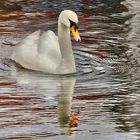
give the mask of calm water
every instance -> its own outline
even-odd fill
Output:
[[[20,4],[11,2],[0,2],[0,88],[0,140],[56,140],[94,140],[136,140],[140,139],[140,0],[69,0],[66,2],[63,0],[35,0],[29,0]],[[21,41],[27,35],[38,29],[45,30],[51,29],[57,33],[57,17],[62,9],[71,9],[77,12],[79,16],[79,23],[82,42],[78,43],[73,42],[73,48],[78,72],[74,75],[61,76],[57,75],[49,75],[42,73],[26,70],[14,64],[9,58],[13,48],[2,44],[3,40]],[[70,115],[74,113],[78,113],[78,126],[74,127],[69,127]]]

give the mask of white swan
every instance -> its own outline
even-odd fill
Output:
[[[70,35],[70,31],[71,31],[76,41],[80,41],[80,37],[78,31],[78,18],[75,12],[74,12],[70,10],[65,10],[61,12],[61,13],[58,20],[58,37],[56,36],[54,32],[50,31],[45,32],[41,35],[40,36],[40,31],[37,31],[33,33],[28,36],[22,41],[17,45],[15,47],[12,54],[11,59],[18,63],[23,67],[29,69],[39,71],[41,71],[53,74],[62,74],[75,73],[76,71],[75,62],[72,49]]]

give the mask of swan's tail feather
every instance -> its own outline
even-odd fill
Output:
[[[16,41],[6,41],[6,40],[2,42],[2,44],[10,46],[15,46],[20,42]]]
[[[39,38],[40,34],[40,30],[38,30],[27,36],[27,38],[30,38],[31,38],[35,40]],[[19,42],[17,41],[10,41],[6,40],[2,42],[2,44],[10,46],[15,46],[19,44]],[[26,38],[24,39],[25,41],[26,39]]]

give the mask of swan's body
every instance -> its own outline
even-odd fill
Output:
[[[59,17],[58,24],[58,37],[56,36],[54,32],[50,31],[45,32],[41,35],[40,36],[40,31],[37,31],[28,36],[16,46],[15,46],[11,59],[18,63],[25,68],[38,71],[41,71],[54,74],[62,74],[75,73],[76,71],[75,62],[72,49],[70,35],[70,28],[74,27],[75,31],[76,35],[78,36],[73,35],[77,41],[80,40],[79,34],[76,31],[77,30],[76,26],[78,22],[78,18],[76,14],[72,11],[68,10],[64,10],[66,11],[62,11]]]

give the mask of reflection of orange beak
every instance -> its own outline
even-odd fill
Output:
[[[70,120],[70,127],[74,127],[78,126],[78,115],[79,114],[75,113],[71,115]]]
[[[78,29],[73,25],[70,29],[71,33],[72,33],[75,40],[77,41],[81,41],[81,39],[79,35]]]

